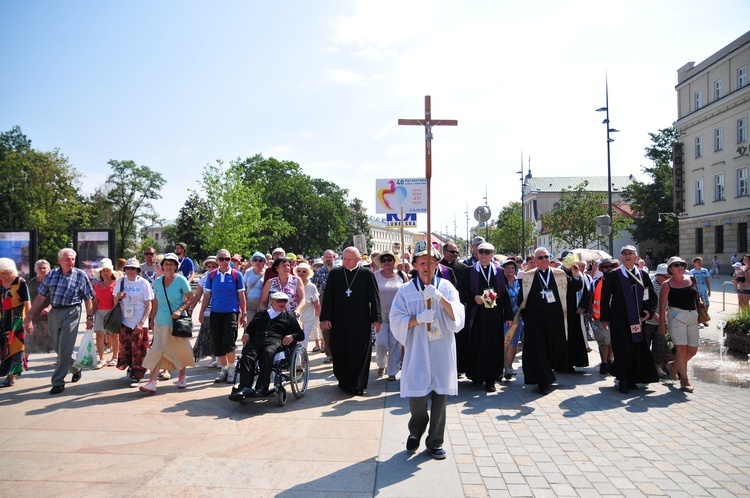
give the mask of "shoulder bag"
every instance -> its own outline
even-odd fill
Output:
[[[698,316],[697,322],[700,324],[707,325],[711,318],[707,311],[707,307],[702,300],[699,293],[696,278],[693,276],[691,276],[692,282],[696,290],[696,308]]]
[[[110,311],[106,313],[103,319],[104,328],[108,331],[113,334],[119,333],[122,325],[122,318],[123,314],[119,301]],[[122,277],[120,284],[120,293],[122,293],[124,285],[124,281],[126,277]]]
[[[175,319],[173,318],[172,336],[184,338],[192,338],[192,319],[188,314]],[[167,293],[166,285],[163,278],[162,281],[162,285],[163,285],[168,308],[171,316],[173,314]]]

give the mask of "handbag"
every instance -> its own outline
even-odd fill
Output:
[[[707,311],[707,307],[702,300],[698,291],[697,282],[695,277],[691,277],[691,278],[696,289],[696,309],[698,316],[697,322],[700,324],[707,325],[711,318]]]
[[[184,338],[192,338],[192,327],[193,329],[192,318],[186,315],[175,319],[173,318],[172,336]],[[168,308],[171,316],[173,313],[167,294],[166,284],[165,284],[163,278],[162,280]]]
[[[122,309],[119,303],[115,306],[111,310],[106,313],[103,320],[104,328],[111,333],[115,334],[120,332],[122,324],[122,318],[123,316]],[[124,279],[127,277],[123,277],[123,278],[120,282],[120,293],[122,293],[124,285]]]

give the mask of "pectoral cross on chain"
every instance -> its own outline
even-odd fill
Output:
[[[347,289],[346,292],[347,297],[350,297],[352,293],[351,289]]]

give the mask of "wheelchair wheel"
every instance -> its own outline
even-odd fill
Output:
[[[278,390],[277,395],[277,400],[280,406],[285,406],[285,405],[287,401],[287,394],[286,389],[282,387]]]
[[[307,351],[302,345],[298,345],[292,354],[292,358],[289,365],[290,365],[289,376],[292,392],[295,398],[299,399],[303,396],[307,389],[309,378],[309,363]]]

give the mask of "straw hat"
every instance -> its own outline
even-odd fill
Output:
[[[93,277],[100,281],[101,281],[101,269],[109,269],[114,275],[114,267],[112,262],[110,258],[103,258],[99,263],[98,267],[92,270]]]

